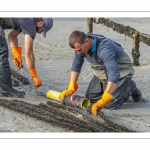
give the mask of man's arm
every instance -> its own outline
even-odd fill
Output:
[[[13,62],[14,64],[17,68],[19,71],[21,69],[23,64],[22,63],[22,47],[18,46],[18,40],[17,36],[21,33],[18,31],[13,29],[13,31],[12,29],[8,36],[8,39],[11,50],[14,57]]]
[[[24,42],[25,46],[25,58],[26,64],[28,68],[28,69],[35,68],[35,59],[33,51],[33,40],[30,35],[25,34],[25,44]],[[13,29],[13,31],[12,29],[8,36],[9,44],[11,48],[14,47],[18,47],[18,40],[17,36],[21,33],[18,31]]]
[[[68,87],[68,88],[60,93],[59,99],[62,101],[64,100],[66,96],[72,95],[74,92],[75,94],[75,92],[78,88],[77,80],[79,75],[79,72],[71,71],[70,80]]]
[[[107,40],[103,42],[103,46],[100,47],[100,49],[98,49],[98,53],[97,54],[99,59],[101,59],[103,61],[106,68],[106,70],[108,74],[108,80],[107,85],[105,91],[106,91],[111,94],[113,93],[116,87],[118,81],[120,77],[120,72],[116,58],[117,59],[122,53],[122,49],[119,47],[113,42],[109,40]]]
[[[108,81],[106,87],[105,91],[106,91],[111,94],[113,93],[116,87],[116,83],[115,83]]]
[[[72,71],[71,70],[70,81],[74,81],[77,82],[79,74],[79,72]]]
[[[61,92],[59,98],[62,102],[63,101],[66,95],[67,96],[71,95],[78,89],[78,85],[77,83],[78,77],[80,73],[81,68],[84,61],[84,57],[82,55],[78,55],[75,51],[75,57],[72,64],[70,76],[70,81],[67,89]]]
[[[116,59],[120,54],[121,53],[117,47],[112,47],[115,46],[113,42],[112,44],[111,41],[108,45],[107,42],[106,42],[103,47],[104,48],[101,48],[98,54],[99,58],[103,60],[105,66],[108,73],[108,81],[106,86],[106,90],[105,88],[102,98],[97,101],[97,102],[93,104],[92,109],[92,114],[97,115],[98,108],[99,109],[101,109],[108,103],[112,100],[113,100],[113,95],[112,95],[115,89],[120,76],[120,72]]]
[[[18,40],[17,36],[21,33],[19,31],[12,29],[8,35],[8,39],[10,47],[14,47],[18,46]]]
[[[25,46],[25,58],[26,64],[29,70],[33,68],[35,68],[35,59],[33,49],[33,40],[30,35],[26,34],[25,35],[25,44],[24,42]]]
[[[25,35],[25,44],[24,42],[25,46],[25,60],[30,74],[36,87],[40,87],[42,84],[42,82],[38,76],[37,73],[35,66],[35,59],[33,49],[33,40],[30,35],[26,34]]]
[[[24,47],[25,49],[25,59],[27,67],[31,76],[36,87],[38,87],[42,85],[42,82],[38,77],[35,66],[35,59],[33,49],[33,40],[30,35],[26,34],[25,35]],[[12,50],[12,52],[15,58],[14,57],[14,62],[15,66],[19,69],[21,69],[23,64],[22,65],[22,60],[21,56],[22,52],[22,48],[20,47],[18,47],[18,40],[17,36],[21,33],[20,32],[16,30],[12,30],[9,35],[9,40],[10,46]]]

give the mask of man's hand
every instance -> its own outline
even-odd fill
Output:
[[[40,78],[36,77],[34,77],[32,78],[34,83],[36,87],[40,87],[42,84],[42,80],[41,82]]]
[[[36,87],[40,87],[42,85],[42,81],[40,79],[37,75],[36,69],[34,68],[33,68],[29,70],[30,75],[31,73],[32,79]]]
[[[78,84],[74,81],[70,81],[70,82],[67,89],[60,93],[59,99],[62,101],[64,100],[66,96],[69,96],[73,94],[78,88]]]
[[[104,91],[102,98],[95,103],[93,104],[92,109],[93,110],[91,110],[93,115],[97,115],[97,111],[100,109],[101,109],[109,102],[113,99],[113,96],[106,91]]]
[[[21,58],[22,51],[22,47],[13,47],[11,48],[12,52],[12,53],[14,57],[13,61],[14,65],[18,68],[19,71],[22,67],[22,56]]]

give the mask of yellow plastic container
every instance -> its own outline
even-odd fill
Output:
[[[68,105],[74,107],[82,107],[84,106],[89,107],[90,105],[90,100],[89,100],[84,97],[77,95],[69,95],[71,96],[66,96],[64,100],[63,99],[62,104]],[[47,98],[61,102],[61,100],[59,98],[60,92],[52,90],[48,90],[50,91],[47,91],[46,96]]]
[[[53,90],[49,90],[48,92],[47,90],[46,96],[47,98],[52,99],[58,101],[60,101],[59,96],[60,94],[61,93]]]

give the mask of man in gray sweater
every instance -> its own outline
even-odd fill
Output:
[[[131,95],[134,101],[137,102],[142,100],[142,96],[141,91],[137,88],[135,83],[132,79],[133,73],[134,75],[133,65],[128,55],[124,51],[120,45],[109,39],[108,39],[101,35],[92,34],[88,34],[88,35],[83,32],[79,31],[75,31],[70,34],[69,40],[69,46],[75,50],[75,56],[72,64],[70,82],[67,89],[60,93],[60,99],[63,101],[65,97],[73,94],[78,88],[77,80],[81,70],[82,65],[85,57],[90,64],[90,65],[93,70],[94,76],[91,81],[87,90],[85,97],[89,99],[93,103],[92,110],[92,114],[97,115],[97,111],[104,107],[110,109],[115,109],[122,105],[129,97]]]

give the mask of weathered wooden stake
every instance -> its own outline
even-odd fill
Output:
[[[136,66],[140,66],[139,59],[140,55],[139,48],[139,41],[140,43],[139,36],[140,38],[139,34],[133,34],[132,37],[133,38],[132,43],[132,51],[133,65]]]
[[[88,28],[88,32],[86,33],[92,33],[93,31],[93,18],[87,18]]]

